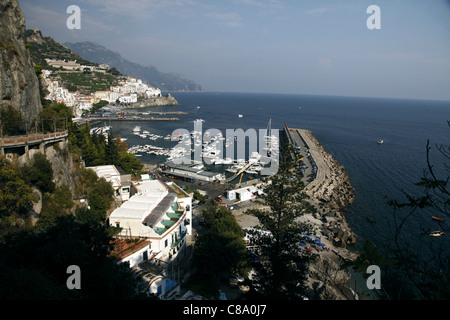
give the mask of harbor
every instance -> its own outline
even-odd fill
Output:
[[[261,174],[267,164],[263,156],[277,154],[280,142],[287,141],[293,148],[299,164],[295,174],[301,174],[305,187],[304,191],[311,197],[307,201],[314,207],[313,211],[299,218],[299,222],[304,222],[313,226],[313,231],[305,235],[304,249],[320,256],[320,263],[314,267],[320,269],[324,259],[337,268],[341,259],[354,259],[355,255],[345,247],[356,241],[356,237],[349,228],[342,213],[346,205],[351,203],[353,195],[345,170],[319,143],[311,131],[284,127],[278,138],[272,132],[270,120],[263,138],[264,143],[261,152],[248,152],[246,158],[228,157],[226,152],[227,148],[234,148],[237,140],[223,135],[219,132],[208,132],[175,130],[171,133],[159,134],[141,126],[137,123],[129,129],[128,140],[132,136],[143,142],[128,146],[128,152],[140,158],[144,155],[157,156],[151,165],[146,163],[149,174],[166,181],[176,181],[180,185],[207,194],[212,202],[230,209],[242,228],[253,228],[259,225],[258,219],[246,213],[247,209],[265,209],[264,205],[253,201],[263,194],[264,186],[271,178]],[[110,125],[91,129],[93,133],[108,132]],[[311,288],[317,285],[320,280],[318,276],[309,279]],[[203,207],[201,203],[199,207],[194,210],[194,220],[199,219],[199,214]],[[350,278],[346,273],[342,272],[342,279]],[[200,201],[193,201],[193,207],[198,206]],[[195,156],[196,152],[200,156],[198,160]]]

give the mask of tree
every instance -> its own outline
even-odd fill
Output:
[[[90,224],[82,223],[72,216],[65,216],[57,219],[55,224],[48,229],[16,232],[8,235],[0,245],[0,299],[27,300],[31,299],[38,300],[123,299],[147,299],[146,295],[137,291],[139,280],[127,264],[118,264],[116,259],[109,255],[112,248],[112,239],[106,228],[98,224]],[[67,268],[72,265],[77,265],[81,271],[81,290],[69,290],[66,284],[68,277]]]
[[[36,227],[42,229],[46,229],[55,224],[58,217],[70,215],[73,205],[74,207],[73,196],[70,188],[66,185],[56,187],[53,193],[44,193],[42,197],[42,207]]]
[[[115,139],[111,131],[111,129],[108,133],[108,137],[105,150],[105,162],[108,164],[116,165],[116,167],[119,163],[119,150]]]
[[[0,157],[0,219],[7,218],[15,214],[24,214],[31,206],[33,201],[38,200],[33,196],[31,188],[25,181],[19,168],[2,157]]]
[[[249,293],[254,297],[262,297],[272,299],[300,299],[306,295],[306,288],[307,266],[311,256],[298,245],[302,241],[301,229],[305,230],[310,227],[305,224],[298,222],[298,218],[310,210],[309,206],[304,203],[306,196],[302,191],[304,186],[300,176],[295,174],[298,167],[297,160],[293,157],[294,151],[290,146],[286,145],[280,151],[279,171],[271,179],[271,183],[267,185],[261,198],[260,203],[268,206],[269,210],[259,209],[250,209],[245,213],[255,215],[261,224],[261,228],[249,231],[250,243],[253,247],[253,257],[256,262],[257,274],[252,282],[253,290]]]
[[[114,194],[114,190],[110,182],[106,181],[104,178],[100,178],[96,182],[88,196],[88,201],[90,208],[91,213],[96,217],[98,221],[104,221],[106,218],[106,212],[110,209]]]
[[[138,160],[136,156],[125,151],[120,151],[119,154],[119,166],[123,169],[125,173],[129,174],[133,174],[137,175],[143,168],[143,164]]]
[[[27,182],[32,185],[38,188],[41,192],[45,192],[52,193],[55,189],[55,185],[53,181],[53,171],[52,166],[48,159],[41,153],[35,153],[33,157],[32,163],[30,165],[26,164],[22,167],[23,174]]]
[[[245,234],[237,222],[231,211],[223,207],[212,206],[202,212],[202,215],[205,221],[206,231],[198,236],[196,243],[194,253],[194,263],[202,272],[217,275],[233,272],[244,274],[248,271],[246,247],[243,238]]]

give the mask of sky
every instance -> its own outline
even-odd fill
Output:
[[[27,28],[39,28],[45,36],[50,36],[60,43],[68,42],[93,41],[121,54],[125,59],[147,66],[155,66],[159,71],[178,73],[198,83],[207,91],[242,92],[258,92],[327,95],[450,100],[450,0],[215,0],[18,0],[27,22]],[[69,29],[66,24],[74,12],[66,12],[70,4],[81,8],[80,29]],[[376,4],[380,14],[367,8]],[[368,25],[377,24],[380,29],[369,29]]]

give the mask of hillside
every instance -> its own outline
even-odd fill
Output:
[[[80,56],[68,48],[57,42],[52,38],[48,36],[43,36],[40,30],[36,29],[32,30],[25,30],[25,40],[33,61],[34,63],[42,66],[46,68],[50,68],[45,59],[68,60],[75,60],[81,64],[86,65],[93,66],[98,64],[89,61],[84,59]]]
[[[157,70],[157,68],[153,66],[145,66],[126,60],[118,53],[110,50],[99,44],[92,42],[79,42],[75,43],[65,43],[65,45],[85,59],[101,64],[107,64],[118,69],[122,73],[138,78],[154,86],[159,88],[163,91],[203,91],[202,87],[191,80],[187,79],[181,75],[172,73],[163,73]]]

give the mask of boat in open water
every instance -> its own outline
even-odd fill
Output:
[[[441,236],[445,233],[442,231],[434,231],[430,233],[430,236],[437,237]]]

